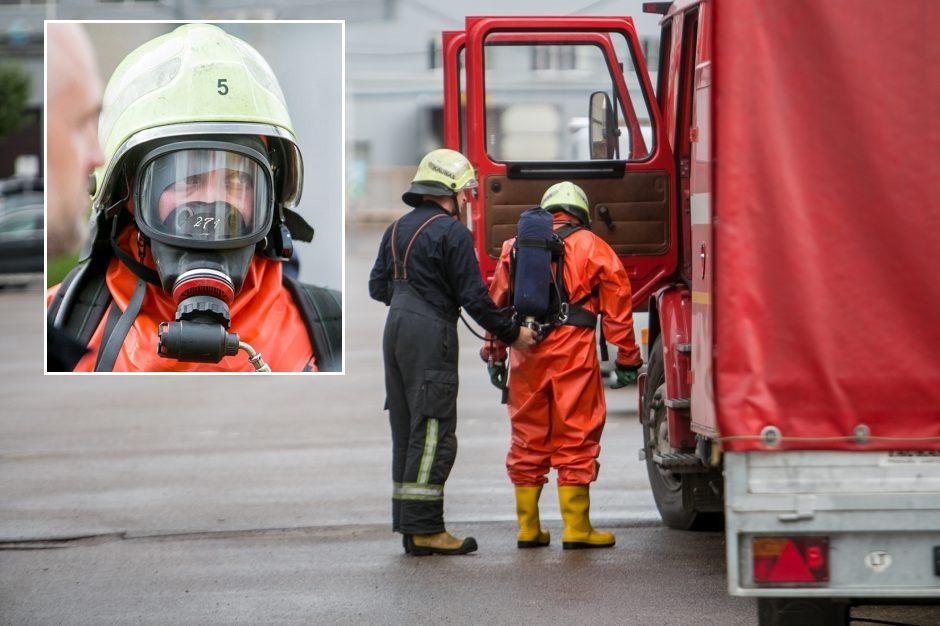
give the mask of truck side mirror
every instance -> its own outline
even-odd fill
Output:
[[[602,91],[597,91],[590,94],[589,138],[591,159],[601,159],[608,160],[614,158],[616,145],[616,139],[615,135],[616,123],[610,99],[607,93]]]

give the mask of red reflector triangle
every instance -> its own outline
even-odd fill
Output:
[[[814,577],[809,570],[802,556],[796,548],[792,541],[788,541],[783,551],[774,564],[767,578],[768,581],[783,582],[810,582],[814,581]]]

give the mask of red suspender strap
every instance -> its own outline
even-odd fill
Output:
[[[409,256],[414,243],[418,236],[427,225],[439,218],[448,217],[444,214],[436,214],[424,222],[416,231],[409,242],[404,255],[402,263],[403,273],[403,278],[407,281],[407,264]]]
[[[393,264],[393,280],[398,280],[399,267],[398,265],[396,241],[397,235],[397,228],[401,218],[397,219],[393,224],[389,242],[390,246]]]

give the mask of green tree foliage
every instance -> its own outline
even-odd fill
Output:
[[[0,63],[0,138],[4,137],[16,130],[26,121],[25,111],[31,87],[31,78],[28,72],[19,66],[7,63]]]

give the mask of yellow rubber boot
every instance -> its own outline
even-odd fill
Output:
[[[477,543],[472,536],[461,540],[444,531],[439,533],[406,535],[406,552],[416,556],[425,556],[434,554],[447,555],[460,555],[472,552],[478,549]]]
[[[590,499],[588,485],[558,486],[561,513],[564,521],[563,549],[584,549],[610,547],[615,544],[615,537],[612,533],[595,531],[592,526],[589,517]]]
[[[519,532],[517,536],[517,548],[529,548],[549,546],[550,538],[549,532],[541,530],[540,524],[538,504],[542,486],[516,486],[515,491],[517,516],[519,524]]]

